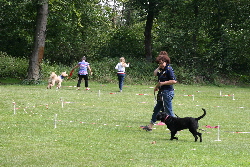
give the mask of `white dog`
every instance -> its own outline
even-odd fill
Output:
[[[57,89],[60,89],[62,81],[63,81],[64,77],[66,77],[69,75],[65,73],[67,72],[62,72],[60,76],[58,76],[54,73],[56,72],[52,72],[49,78],[48,83],[47,89],[52,89],[50,88],[56,84],[57,84]]]

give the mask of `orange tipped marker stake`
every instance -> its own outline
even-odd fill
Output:
[[[54,121],[54,128],[57,128],[57,114],[55,114]]]
[[[62,109],[64,107],[63,103],[63,99],[61,98],[60,97]]]
[[[235,100],[234,95],[233,93],[232,97],[233,95],[233,100]]]
[[[16,104],[17,103],[13,102],[14,110],[14,114],[16,114]]]
[[[219,137],[220,133],[220,127],[218,123],[218,131],[217,136],[217,140],[214,141],[221,141]]]

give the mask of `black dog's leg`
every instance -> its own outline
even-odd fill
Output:
[[[198,137],[196,136],[198,135],[193,135],[195,138],[195,142],[197,142]]]
[[[202,133],[197,132],[197,134],[200,138],[200,142],[202,142]]]
[[[197,132],[194,128],[192,128],[188,130],[193,134],[193,135],[195,139],[195,142],[197,142],[198,138],[199,135],[200,139],[200,143],[202,141],[201,137],[201,133]]]
[[[196,143],[198,139],[198,135],[200,138],[200,142],[202,142],[202,134],[198,132],[193,132],[195,133],[192,133],[195,139],[195,141]]]
[[[176,131],[171,131],[171,136],[170,140],[176,139],[177,141],[178,139],[178,137],[175,137],[175,134],[178,132]]]

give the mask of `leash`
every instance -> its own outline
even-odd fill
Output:
[[[70,79],[73,74],[74,70],[75,69],[71,70],[70,74],[69,75],[68,79]]]
[[[155,90],[154,93],[155,105],[157,103],[157,99],[155,94]],[[165,107],[163,98],[162,96],[163,108],[165,112]],[[180,118],[177,114],[173,114],[178,118]]]
[[[154,93],[154,99],[155,105],[157,103],[157,99],[155,94],[155,90]]]

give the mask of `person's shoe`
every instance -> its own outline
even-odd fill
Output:
[[[119,91],[122,92],[122,90]]]
[[[90,90],[90,88],[86,88],[86,90]]]
[[[147,126],[141,126],[142,129],[148,131],[152,131],[152,129],[151,129]]]

